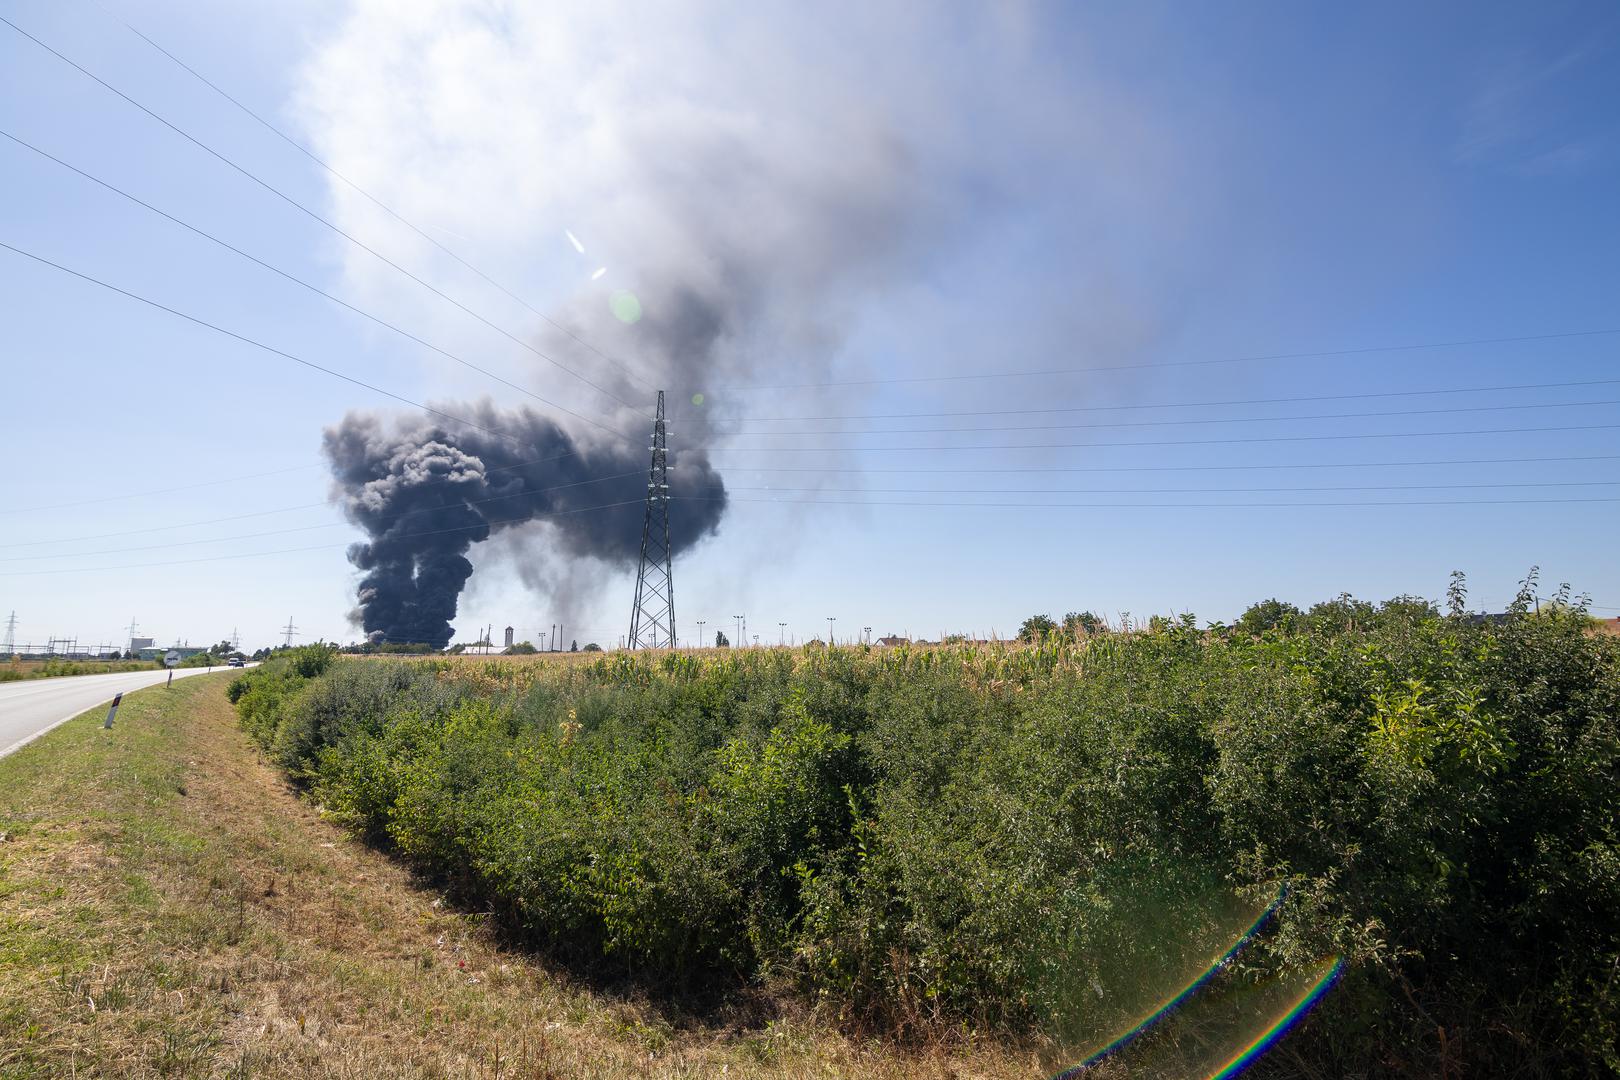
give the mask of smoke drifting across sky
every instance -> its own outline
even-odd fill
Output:
[[[708,412],[737,381],[814,381],[828,371],[842,344],[886,293],[916,280],[1012,179],[969,133],[995,129],[1003,140],[1050,123],[1040,81],[1019,44],[1027,31],[1016,6],[976,14],[786,5],[766,12],[753,5],[536,4],[459,0],[358,0],[333,38],[317,48],[306,70],[299,106],[319,152],[345,175],[545,310],[554,325],[510,303],[340,181],[329,189],[339,219],[401,262],[438,279],[603,388],[601,392],[479,328],[365,254],[340,250],[348,290],[476,356],[477,361],[620,430],[641,434],[653,388],[667,389],[682,412],[672,445],[702,445],[709,437]],[[405,470],[438,454],[411,437],[457,446],[438,425],[404,423],[379,447],[380,419],[354,413],[328,439],[345,508],[390,552],[391,518],[361,512],[369,497],[360,485],[410,482],[375,475],[384,461]],[[385,572],[364,559],[366,607],[410,605],[392,592],[410,578],[401,565]],[[546,442],[617,463],[598,432],[562,417]],[[553,571],[524,578],[578,592],[569,573]],[[461,562],[440,567],[434,552],[435,580],[467,577]],[[694,494],[688,469],[671,478],[679,494]],[[1017,85],[1024,99],[1011,108],[997,86]],[[535,477],[536,486],[582,476],[564,471]],[[442,602],[427,621],[437,638],[441,616]],[[718,525],[705,517],[693,537]]]

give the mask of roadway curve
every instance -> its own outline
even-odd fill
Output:
[[[99,705],[109,702],[117,694],[166,683],[169,673],[165,669],[111,674],[57,677],[0,683],[0,758],[5,756],[57,726]],[[173,671],[176,679],[207,673],[207,668],[184,668]]]

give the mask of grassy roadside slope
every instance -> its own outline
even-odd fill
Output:
[[[229,676],[221,672],[126,698],[114,732],[102,731],[97,709],[0,761],[0,1077],[117,1076],[794,1077],[1025,1077],[1039,1075],[1035,1059],[992,1051],[907,1055],[833,1034],[807,1018],[763,1023],[675,1023],[656,1008],[568,984],[528,958],[503,951],[471,916],[453,912],[388,858],[351,841],[292,794],[242,734],[222,691]]]

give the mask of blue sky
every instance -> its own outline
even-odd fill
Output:
[[[0,13],[238,163],[524,338],[550,343],[543,321],[416,240],[130,33],[126,19],[537,307],[648,372],[666,294],[688,281],[736,286],[737,335],[704,364],[668,369],[675,428],[827,433],[710,439],[734,500],[717,533],[675,565],[682,638],[746,612],[759,637],[859,632],[1011,631],[1031,612],[1182,613],[1227,620],[1255,599],[1442,594],[1449,570],[1467,571],[1477,607],[1500,608],[1531,564],[1620,609],[1611,536],[1620,520],[1620,384],[1546,386],[1620,379],[1616,334],[1563,335],[1620,328],[1620,125],[1620,18],[1611,5],[1008,6],[986,15],[716,6],[653,18],[634,7],[477,4],[62,4],[21,0]],[[17,610],[20,639],[121,640],[131,615],[159,639],[269,641],[290,615],[305,637],[350,640],[354,577],[343,548],[360,535],[328,500],[319,436],[349,410],[396,411],[397,404],[0,250],[5,329],[0,419],[11,453],[0,514],[0,617]],[[2,25],[0,128],[272,263],[554,400],[607,417],[608,403],[377,262]],[[0,240],[420,402],[535,402],[397,338],[2,139]],[[546,536],[541,531],[477,548],[457,639],[486,623],[614,643],[626,624],[632,576],[595,563],[580,570],[589,588],[566,602],[549,592]],[[602,322],[607,294],[639,287],[650,302],[637,327]],[[1332,355],[1299,354],[1517,337],[1539,340]],[[752,419],[895,414],[916,418],[781,422]],[[1099,366],[1110,370],[1032,377],[960,377]],[[581,349],[565,359],[593,373],[601,358]]]

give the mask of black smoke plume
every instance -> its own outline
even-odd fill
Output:
[[[349,520],[370,537],[349,547],[348,558],[362,573],[354,616],[372,641],[426,643],[442,649],[451,640],[459,595],[474,569],[468,555],[472,546],[506,530],[535,529],[544,521],[544,542],[526,545],[527,556],[571,564],[590,557],[615,567],[634,567],[639,557],[649,456],[646,441],[591,445],[574,438],[556,424],[528,410],[504,411],[487,402],[474,406],[443,406],[442,411],[516,438],[506,438],[431,418],[397,418],[391,422],[353,411],[324,434],[324,449],[334,473],[335,494]],[[681,498],[671,506],[671,542],[677,555],[716,529],[726,504],[725,485],[700,452],[671,453],[671,489]]]

